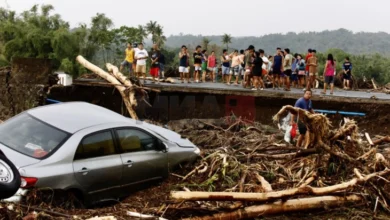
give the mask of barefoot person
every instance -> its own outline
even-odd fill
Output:
[[[254,58],[255,54],[254,56],[255,47],[252,45],[250,45],[247,50],[245,56],[245,72],[244,79],[242,83],[242,84],[244,88],[250,87],[251,74],[252,70],[252,62]]]
[[[135,58],[137,61],[136,71],[138,80],[139,80],[141,75],[142,75],[144,79],[144,84],[146,81],[146,59],[148,59],[149,58],[148,53],[144,48],[143,43],[139,43],[138,46],[139,50],[137,50],[135,54]]]
[[[330,85],[330,94],[333,95],[334,87],[334,80],[336,68],[333,56],[332,54],[328,54],[327,62],[326,62],[323,75],[324,75],[324,88],[323,92],[320,93],[325,94],[326,94],[326,90],[328,85]]]
[[[182,82],[183,83],[184,83],[184,79],[186,79],[188,84],[189,82],[190,84],[189,75],[189,68],[188,70],[189,62],[189,55],[187,51],[187,47],[183,45],[181,48],[181,52],[179,54],[179,68],[180,78]]]
[[[252,90],[263,90],[264,88],[264,84],[262,79],[263,65],[263,60],[260,56],[260,52],[256,51],[254,61],[252,62],[253,70],[252,68],[253,80],[253,86]]]
[[[229,75],[229,84],[233,73],[235,76],[235,81],[234,85],[238,85],[238,81],[240,76],[241,66],[241,65],[243,62],[242,58],[241,57],[238,53],[238,50],[235,50],[231,55],[232,63],[231,67],[232,71],[232,74]]]
[[[284,75],[285,81],[285,91],[291,91],[290,88],[290,81],[292,74],[292,67],[293,57],[290,53],[290,51],[287,47],[284,51],[285,59],[284,57],[283,67],[284,71],[283,72],[285,76]]]
[[[208,58],[207,66],[207,70],[208,69],[210,73],[210,77],[213,83],[217,82],[216,81],[217,68],[216,67],[216,60],[215,53],[213,50]]]
[[[207,50],[203,50],[202,53],[202,67],[201,65],[202,73],[202,81],[203,83],[206,82],[206,75],[208,70],[207,67],[208,57]]]
[[[130,43],[128,43],[125,52],[125,60],[121,63],[120,68],[120,72],[122,72],[123,68],[123,67],[127,67],[129,71],[129,76],[131,77],[133,73],[133,69],[134,55],[134,51]]]
[[[311,90],[308,90],[304,91],[304,96],[296,101],[295,106],[304,110],[314,113],[312,105],[311,96],[312,98],[312,92]],[[290,125],[292,125],[298,121],[298,127],[300,135],[299,136],[297,143],[297,147],[302,147],[302,144],[305,138],[307,132],[307,128],[305,124],[298,119],[297,116],[293,115],[292,115]],[[305,147],[306,149],[309,143],[305,143]]]

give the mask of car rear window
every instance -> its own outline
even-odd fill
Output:
[[[26,113],[23,113],[11,119],[0,125],[0,143],[14,150],[23,154],[37,159],[41,159],[47,156],[58,148],[68,138],[69,134],[45,123],[33,117]]]

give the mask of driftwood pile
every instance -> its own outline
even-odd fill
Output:
[[[341,127],[333,128],[325,115],[319,114],[313,114],[291,106],[285,106],[274,117],[275,122],[288,112],[299,116],[299,120],[307,125],[309,132],[306,138],[306,148],[297,148],[292,145],[284,143],[282,139],[283,134],[259,124],[250,124],[238,118],[228,118],[224,120],[186,120],[169,124],[172,129],[189,138],[203,150],[202,159],[195,165],[193,170],[185,174],[172,174],[181,179],[181,183],[175,188],[182,191],[171,191],[171,198],[180,203],[182,210],[205,209],[210,212],[206,215],[200,215],[191,219],[241,219],[257,217],[264,215],[284,213],[290,211],[306,211],[314,209],[345,206],[349,204],[356,205],[368,205],[375,213],[378,209],[389,211],[390,194],[388,153],[379,145],[389,142],[390,138],[386,137],[372,141],[366,133],[367,140],[359,134],[358,127],[353,120],[347,120]]]

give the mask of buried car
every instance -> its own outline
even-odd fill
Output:
[[[157,180],[167,177],[170,170],[182,164],[194,162],[201,151],[187,139],[182,138],[179,134],[161,127],[128,118],[102,107],[83,102],[69,102],[35,108],[24,112],[6,121],[0,125],[0,148],[17,167],[21,177],[21,192],[33,188],[46,188],[70,191],[81,197],[86,205],[99,201],[119,198],[128,194],[126,189],[131,189],[138,185]]]

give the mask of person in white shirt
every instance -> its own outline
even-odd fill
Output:
[[[144,43],[139,43],[138,46],[138,50],[135,51],[135,59],[137,60],[136,71],[137,77],[139,81],[141,75],[142,75],[144,79],[144,84],[146,80],[146,58],[147,60],[149,56],[147,51],[144,49],[143,44]]]
[[[270,62],[268,58],[263,54],[265,53],[263,49],[261,49],[259,50],[260,54],[261,59],[262,57],[263,63],[262,67],[263,71],[262,69],[263,76],[266,76],[269,81],[273,81],[272,80],[269,76],[268,73]]]

